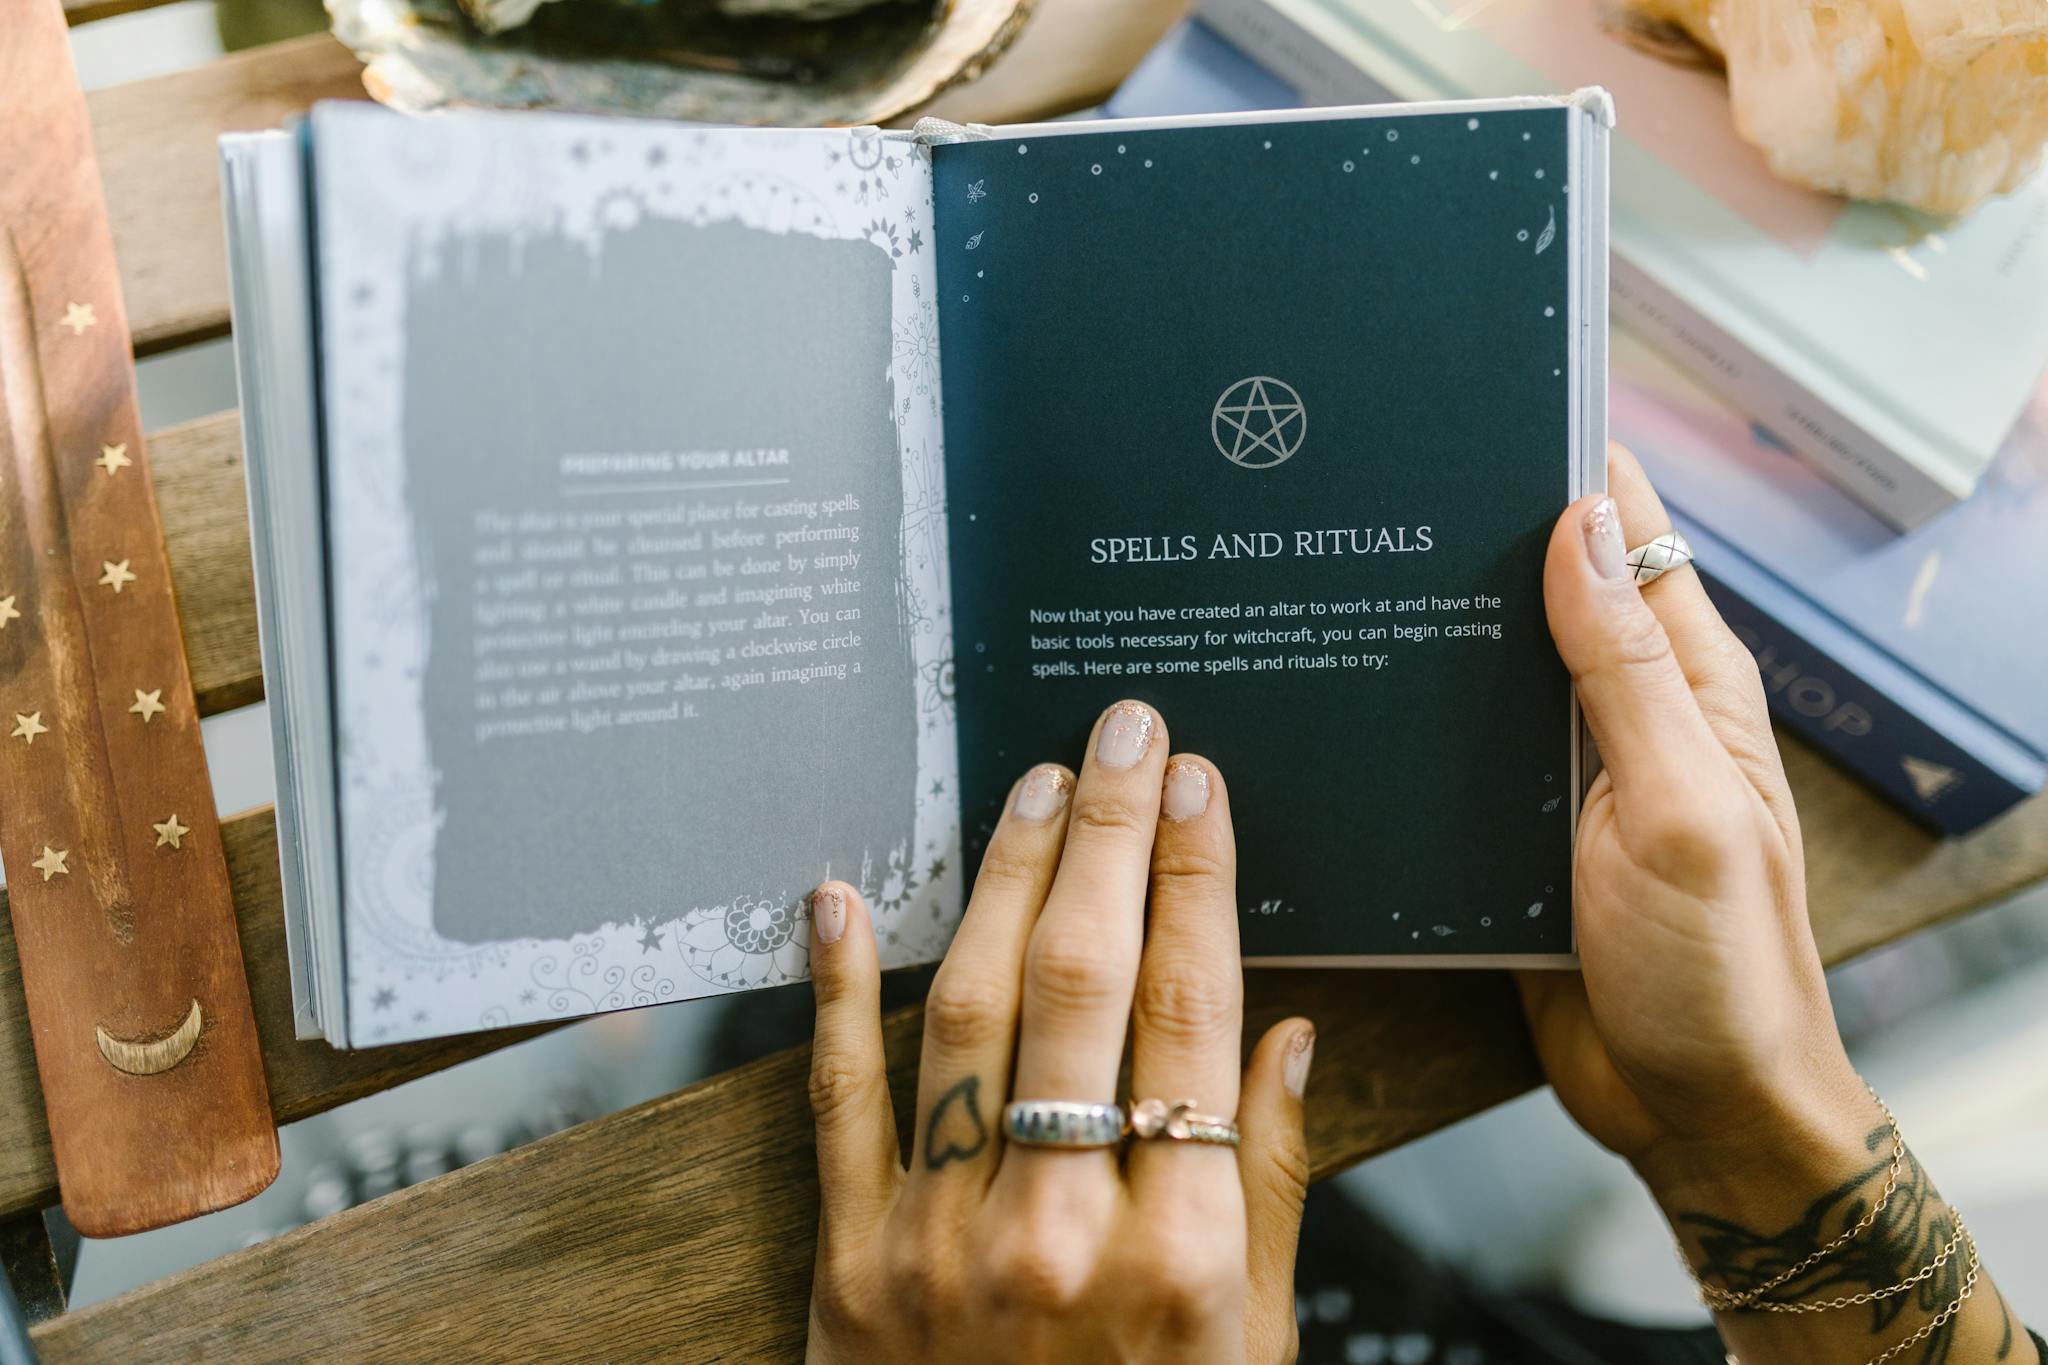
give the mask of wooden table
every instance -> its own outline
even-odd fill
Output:
[[[795,1359],[801,1352],[816,1203],[802,1049],[795,1049],[373,1202],[37,1328],[45,1360]],[[229,314],[213,141],[220,131],[274,126],[318,98],[359,96],[355,61],[328,37],[260,47],[185,73],[98,92],[90,98],[138,356],[226,334]],[[1323,1177],[1519,1094],[1541,1081],[1508,982],[1496,973],[1251,972],[1248,1033],[1291,1011],[1316,1019],[1320,1042],[1308,1113],[1314,1172]],[[2048,879],[2048,800],[2034,800],[1967,840],[1937,842],[1788,737],[1785,753],[1805,821],[1813,919],[1823,954],[1833,963]],[[262,698],[237,421],[231,411],[155,434],[151,445],[199,706],[212,714]],[[225,821],[240,926],[278,1120],[299,1119],[532,1035],[533,1029],[349,1054],[293,1040],[272,816],[256,809]],[[1019,45],[976,84],[944,96],[932,112],[999,123],[1087,105],[1105,93],[1183,8],[1185,0],[1044,0]],[[10,929],[0,916],[0,1254],[32,1272],[39,1231],[32,1219],[57,1196]],[[887,1031],[899,1105],[907,1105],[921,1019],[914,1007],[889,1016]],[[74,23],[158,0],[78,0]]]

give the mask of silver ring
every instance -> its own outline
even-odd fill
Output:
[[[1240,1141],[1239,1126],[1227,1119],[1195,1112],[1195,1100],[1180,1100],[1170,1103],[1153,1097],[1133,1103],[1129,1128],[1132,1136],[1140,1140],[1160,1140],[1201,1143],[1237,1147]]]
[[[1003,1110],[1003,1129],[1007,1139],[1020,1145],[1072,1149],[1112,1148],[1121,1142],[1124,1129],[1124,1112],[1117,1104],[1053,1100],[1027,1100],[1008,1103]]]
[[[1640,587],[1646,586],[1666,573],[1682,568],[1694,560],[1693,548],[1682,534],[1674,530],[1657,537],[1652,541],[1628,551],[1626,561],[1632,570],[1634,582]]]

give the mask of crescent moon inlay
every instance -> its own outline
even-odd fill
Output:
[[[202,1031],[203,1017],[201,1006],[195,999],[186,1018],[175,1030],[155,1040],[141,1041],[124,1041],[112,1037],[103,1026],[95,1026],[98,1048],[105,1061],[117,1071],[138,1076],[160,1074],[177,1066],[190,1054]]]

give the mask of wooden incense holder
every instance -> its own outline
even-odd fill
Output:
[[[134,1233],[242,1202],[274,1180],[280,1158],[233,912],[228,875],[135,399],[129,338],[83,95],[72,68],[60,0],[0,0],[0,162],[9,168],[0,182],[0,851],[63,1201],[78,1231],[94,1238]]]

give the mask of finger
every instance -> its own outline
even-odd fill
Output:
[[[1061,863],[1027,948],[1014,1092],[1015,1098],[1110,1102],[1114,1099],[1143,936],[1143,910],[1167,748],[1163,723],[1152,709],[1136,702],[1119,702],[1099,717],[1075,788]]]
[[[1074,779],[1065,768],[1047,763],[1031,770],[1015,786],[982,860],[969,905],[930,991],[925,1014],[915,1139],[910,1171],[912,1198],[924,1199],[929,1184],[964,1194],[982,1190],[996,1166],[995,1126],[1009,1089],[1011,1056],[1015,1045],[1025,949],[1059,862]]]
[[[1790,814],[1791,802],[1755,658],[1728,627],[1709,598],[1697,571],[1689,567],[1666,573],[1642,589],[1642,597],[1663,626],[1680,667],[1710,728],[1781,818]],[[1632,547],[1647,543],[1673,529],[1668,513],[1633,454],[1615,442],[1609,446],[1609,491],[1618,508],[1625,543]]]
[[[1693,695],[1662,623],[1644,600],[1627,567],[1624,534],[1615,502],[1604,495],[1574,502],[1554,528],[1545,565],[1544,592],[1549,625],[1558,648],[1575,681],[1582,706],[1620,800],[1638,810],[1649,811],[1668,801],[1672,784],[1707,774],[1730,763]]]
[[[879,964],[872,922],[859,891],[836,880],[820,886],[811,896],[811,975],[817,1007],[809,1082],[819,1164],[822,1236],[839,1229],[863,1230],[887,1212],[902,1178],[879,1013]]]
[[[1176,756],[1167,763],[1158,828],[1152,852],[1148,924],[1134,998],[1131,1099],[1193,1100],[1199,1112],[1234,1118],[1238,1101],[1242,1023],[1242,967],[1239,954],[1234,843],[1226,790],[1215,765],[1194,756]],[[1228,1148],[1147,1140],[1133,1146],[1128,1169],[1137,1191],[1162,1182],[1184,1198],[1190,1181],[1214,1189],[1215,1163],[1229,1158]]]
[[[1261,1038],[1244,1073],[1239,1115],[1242,1138],[1237,1154],[1246,1205],[1250,1299],[1247,1309],[1247,1358],[1254,1360],[1291,1360],[1296,1321],[1294,1307],[1294,1265],[1309,1169],[1303,1123],[1303,1098],[1314,1049],[1315,1031],[1307,1020],[1296,1018],[1278,1023]]]

